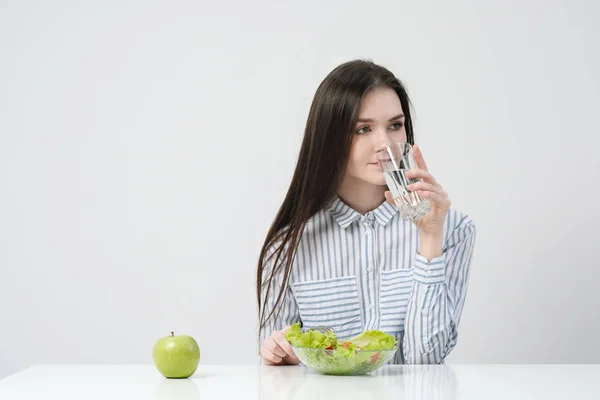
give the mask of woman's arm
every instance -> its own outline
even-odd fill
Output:
[[[288,285],[284,292],[282,300],[278,307],[274,307],[283,283],[283,269],[280,269],[272,278],[270,288],[265,284],[272,273],[273,267],[272,262],[270,259],[265,265],[262,278],[261,303],[265,305],[264,314],[266,318],[274,309],[273,314],[269,319],[261,331],[260,338],[261,352],[265,346],[271,350],[277,352],[282,351],[277,347],[281,347],[287,352],[291,351],[283,336],[282,330],[292,325],[300,320],[299,310],[292,292]],[[283,363],[296,363],[297,359],[295,357],[287,356]]]
[[[466,297],[469,274],[476,234],[475,224],[467,217],[463,215],[460,221],[448,236],[444,250],[442,250],[442,237],[420,236],[420,250],[416,256],[414,268],[414,284],[412,294],[409,300],[406,318],[404,339],[402,346],[405,362],[409,364],[440,364],[457,343],[458,327]],[[448,215],[457,218],[457,212]]]
[[[287,288],[279,310],[275,310],[273,316],[269,319],[261,332],[261,343],[275,331],[279,331],[300,321],[300,316],[298,308],[291,290]],[[274,306],[278,293],[279,287],[275,288],[275,292],[271,291],[264,301],[266,302],[266,315],[269,315]]]

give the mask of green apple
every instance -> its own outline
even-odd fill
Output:
[[[167,378],[187,378],[194,374],[200,361],[200,350],[198,344],[192,337],[185,335],[181,335],[175,336],[172,331],[170,336],[160,338],[156,343],[153,349],[153,360],[159,372]]]

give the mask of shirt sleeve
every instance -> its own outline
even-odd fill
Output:
[[[281,303],[263,328],[260,337],[260,346],[271,335],[273,331],[280,330],[287,326],[291,326],[295,323],[300,321],[300,316],[298,307],[291,289],[288,285],[284,293]],[[284,269],[280,268],[272,279],[271,286],[267,294],[267,287],[265,284],[273,269],[274,257],[270,260],[265,262],[262,279],[263,287],[261,294],[261,299],[265,307],[265,316],[269,315],[273,309],[283,283]]]
[[[458,327],[465,301],[476,234],[475,224],[466,216],[462,216],[459,223],[447,236],[442,255],[429,261],[418,253],[415,258],[413,291],[409,299],[405,325],[405,333],[402,347],[405,363],[410,364],[441,364],[457,343]],[[457,220],[457,211],[448,216],[448,221]]]

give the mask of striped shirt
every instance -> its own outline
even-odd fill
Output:
[[[476,233],[475,226],[468,216],[451,209],[448,213],[444,228],[443,255],[429,261],[419,254],[419,236],[415,224],[403,219],[397,208],[385,201],[376,209],[363,215],[353,209],[336,196],[330,204],[308,220],[300,240],[280,312],[269,320],[262,333],[261,343],[274,331],[299,321],[305,329],[318,326],[331,326],[338,337],[344,339],[368,330],[377,329],[396,336],[399,346],[393,364],[440,364],[457,343],[458,327],[465,301]],[[267,315],[273,307],[282,283],[282,273],[274,277],[268,296],[264,297]],[[273,266],[266,262],[264,279]]]

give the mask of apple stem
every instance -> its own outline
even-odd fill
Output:
[[[171,332],[171,336],[173,337],[174,336],[174,332],[172,330]]]

